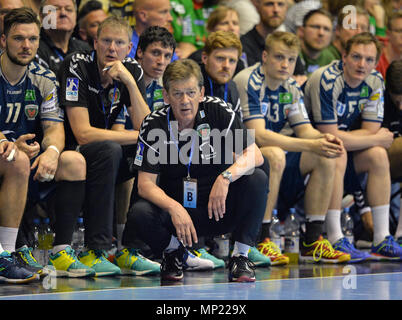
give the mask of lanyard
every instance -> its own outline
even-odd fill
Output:
[[[178,151],[178,155],[180,159],[180,152],[179,145],[178,141],[176,141],[175,137],[174,137],[170,123],[169,116],[170,112],[170,108],[168,108],[167,116],[168,126],[170,134],[170,135]],[[187,166],[187,179],[190,179],[190,168],[192,160],[193,155],[195,138],[193,138],[190,152],[190,157],[189,162]]]
[[[213,96],[214,96],[213,91],[213,85],[212,81],[210,77],[208,77],[209,82],[210,86],[210,95]],[[228,88],[228,83],[226,83],[225,86],[224,97],[224,101],[227,102]]]
[[[113,95],[110,107],[109,114],[106,114],[106,110],[104,105],[102,96],[101,94],[101,99],[102,107],[105,123],[105,129],[109,129],[109,120],[111,115],[112,109],[113,103],[114,105],[115,96],[117,88],[117,83],[115,83],[114,86]],[[100,88],[101,91],[104,91],[102,90],[104,89]]]
[[[56,55],[58,56],[61,61],[64,61],[64,57],[63,56],[59,51],[60,50],[56,48],[53,50]]]

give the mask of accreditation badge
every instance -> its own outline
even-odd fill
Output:
[[[186,208],[196,208],[197,206],[197,180],[195,179],[191,179],[187,177],[183,179],[183,206]]]

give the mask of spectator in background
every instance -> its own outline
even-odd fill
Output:
[[[299,27],[297,33],[301,41],[301,51],[300,56],[302,60],[307,76],[310,76],[315,70],[332,62],[333,58],[332,54],[327,48],[331,42],[333,26],[332,21],[332,17],[329,12],[323,9],[317,9],[311,11],[306,14],[303,20],[303,25]]]
[[[239,20],[240,32],[241,36],[249,31],[260,21],[260,17],[254,5],[252,0],[228,0],[221,3],[232,8],[237,11],[239,15]]]
[[[382,3],[382,0],[363,0],[363,6],[368,12],[370,16],[369,28],[369,32],[371,33],[381,40],[386,37],[386,14],[385,9]]]
[[[174,37],[178,45],[177,53],[180,58],[186,58],[195,51],[203,47],[207,36],[206,22],[210,14],[216,7],[219,1],[220,0],[171,0],[172,10],[172,14],[173,20],[172,24]]]
[[[217,31],[231,31],[240,38],[239,27],[239,17],[237,11],[229,7],[223,6],[219,6],[213,11],[212,11],[207,21],[207,29],[209,33]],[[247,61],[246,56],[244,52],[242,52],[238,60],[235,71],[235,74],[247,67]],[[202,59],[201,60],[202,53],[205,48],[201,48],[191,54],[189,58],[194,60],[200,64]]]
[[[108,3],[108,12],[109,14],[124,18],[126,20],[127,20],[132,28],[135,28],[136,22],[136,20],[135,15],[133,10],[134,2],[137,0],[109,0]]]
[[[76,24],[77,16],[77,9],[75,0],[44,0],[41,2],[40,15],[42,26],[40,36],[40,43],[36,58],[37,62],[57,74],[61,64],[65,57],[69,54],[79,50],[90,50],[91,48],[87,43],[76,38],[72,37]],[[49,11],[45,12],[43,10],[45,6],[53,6],[54,9]],[[49,25],[51,23],[56,23],[56,27]],[[54,11],[55,9],[56,15],[54,18]]]
[[[285,25],[283,24],[287,10],[287,0],[253,0],[258,12],[260,16],[260,22],[254,26],[254,28],[240,37],[243,47],[243,51],[245,52],[248,66],[251,66],[258,62],[261,62],[262,54],[265,49],[265,40],[268,34],[272,33],[274,31],[285,31]],[[298,56],[293,77],[294,76],[299,85],[303,84],[307,80],[301,59]]]
[[[92,47],[97,34],[97,30],[100,23],[107,18],[107,13],[103,10],[101,2],[95,0],[91,0],[86,3],[81,9],[78,14],[77,20],[78,24],[78,35],[81,40],[86,42]]]
[[[22,0],[0,0],[0,36],[3,32],[3,20],[5,15],[11,10],[16,8],[20,8],[24,6]],[[0,46],[1,48],[1,44]]]
[[[387,28],[388,43],[384,47],[378,63],[376,68],[383,76],[385,78],[387,68],[391,62],[402,59],[402,10],[394,12],[388,19]]]
[[[334,39],[328,49],[332,54],[334,60],[340,60],[345,50],[346,44],[348,40],[356,34],[369,31],[369,14],[364,8],[359,6],[355,6],[356,18],[356,25],[352,25],[351,22],[350,12],[343,9],[339,10],[337,18],[337,22],[335,30],[335,35]]]
[[[321,1],[317,0],[299,0],[288,9],[286,15],[285,21],[284,23],[287,31],[291,32],[296,34],[298,27],[303,26],[303,20],[306,14],[311,11],[318,9],[322,7]]]
[[[136,25],[133,29],[133,33],[131,41],[133,45],[130,52],[128,56],[132,58],[135,58],[139,37],[145,29],[151,26],[158,26],[163,27],[171,31],[172,29],[171,25],[172,19],[170,12],[171,6],[169,0],[156,0],[152,1],[144,0],[135,0],[133,7],[134,14],[136,18]]]

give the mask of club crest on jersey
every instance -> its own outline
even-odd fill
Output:
[[[108,95],[109,101],[113,104],[119,103],[120,99],[120,93],[119,89],[116,88],[116,90],[113,88],[114,89],[110,89]]]
[[[337,101],[337,103],[336,107],[337,113],[339,116],[343,116],[344,112],[345,114],[346,108],[346,104],[344,104],[339,101]]]
[[[200,137],[201,137],[202,141],[207,140],[209,139],[210,135],[210,127],[208,123],[206,123],[199,125],[197,128],[197,132]]]
[[[35,120],[35,119],[38,114],[38,109],[39,109],[38,105],[26,105],[25,108],[25,115],[27,116],[28,120]]]
[[[265,102],[262,102],[261,105],[261,114],[265,116],[267,114],[269,107],[270,103],[268,102],[269,103]]]
[[[67,78],[66,93],[66,97],[65,97],[67,101],[78,101],[79,83],[79,82],[78,78]]]

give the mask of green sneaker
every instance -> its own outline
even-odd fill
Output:
[[[114,263],[120,268],[123,274],[127,274],[139,276],[141,275],[145,275],[160,274],[160,264],[156,262],[150,260],[139,254],[139,250],[131,248],[126,248],[117,252],[114,259]]]
[[[104,250],[89,250],[80,253],[78,257],[79,261],[85,265],[95,270],[95,276],[112,276],[121,274],[120,268],[106,259]]]
[[[192,253],[199,257],[205,259],[210,260],[212,261],[214,265],[214,269],[220,268],[224,268],[225,266],[225,261],[216,257],[209,253],[208,252],[205,248],[203,248],[196,250],[192,250]]]
[[[258,267],[269,266],[271,265],[271,261],[270,258],[260,253],[256,247],[250,247],[248,254],[248,257],[250,261],[254,263],[254,265]]]
[[[84,277],[95,276],[95,270],[85,265],[78,260],[73,249],[69,245],[65,249],[60,251],[55,254],[49,254],[49,264],[55,268],[57,277]]]
[[[24,246],[20,248],[13,253],[20,263],[23,266],[29,270],[38,274],[42,277],[48,274],[42,269],[44,268],[35,258],[32,253],[33,249],[24,245]]]

